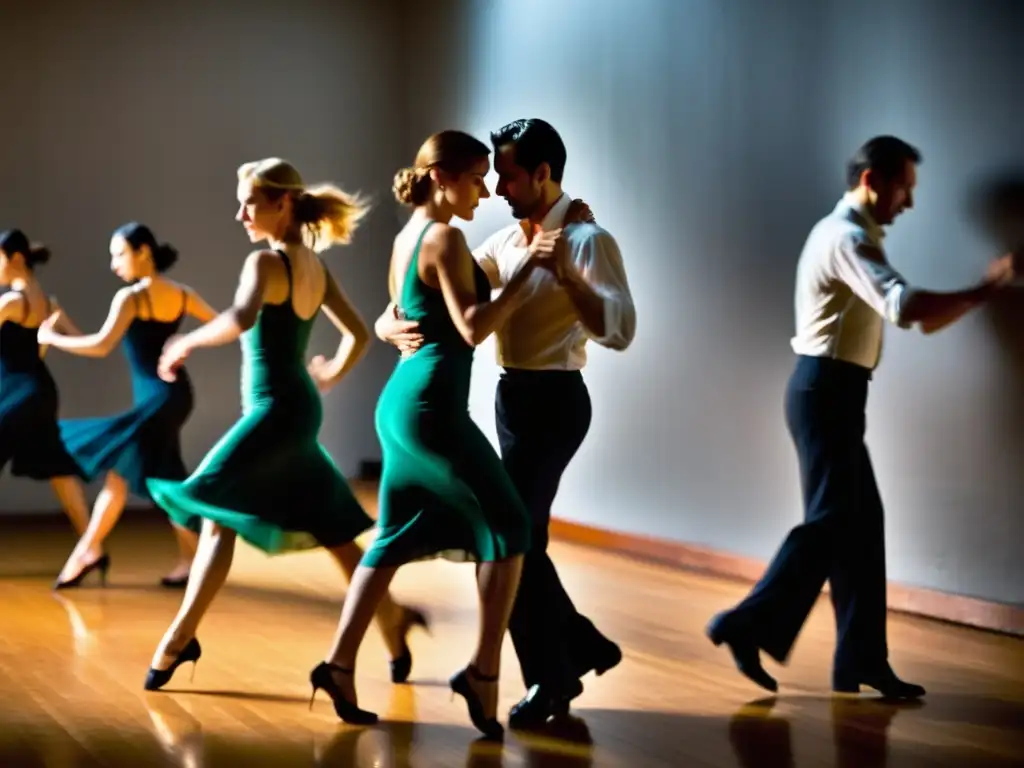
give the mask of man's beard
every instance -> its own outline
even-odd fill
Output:
[[[530,217],[537,209],[540,203],[539,198],[531,203],[509,200],[509,203],[512,215],[519,220],[524,220]]]

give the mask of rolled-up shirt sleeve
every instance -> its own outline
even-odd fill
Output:
[[[889,264],[882,249],[877,245],[861,237],[851,236],[842,239],[833,251],[833,264],[836,276],[841,280],[861,299],[870,306],[882,317],[897,326],[905,328],[911,325],[903,320],[902,313],[907,301],[914,292],[902,275]]]
[[[502,288],[501,276],[497,258],[497,250],[501,232],[499,232],[486,239],[482,244],[472,251],[472,255],[477,264],[482,268],[491,284],[492,289]]]
[[[589,333],[590,338],[603,346],[620,351],[625,350],[634,340],[636,325],[636,312],[620,250],[614,238],[608,233],[602,230],[585,238],[577,256],[577,267],[584,280],[603,299],[604,333],[600,337]]]

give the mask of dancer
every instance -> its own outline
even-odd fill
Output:
[[[60,438],[57,417],[59,403],[56,385],[44,361],[37,337],[39,324],[58,308],[56,301],[47,296],[35,274],[36,266],[47,263],[50,253],[44,246],[31,244],[22,230],[13,229],[0,233],[0,286],[11,289],[0,297],[0,472],[10,461],[12,475],[49,481],[74,529],[79,536],[86,530],[89,515],[81,480],[81,470],[66,450]],[[68,333],[78,333],[77,329],[65,316],[59,315],[61,328]]]
[[[133,403],[129,410],[112,416],[61,421],[61,433],[67,447],[89,481],[105,473],[105,479],[88,526],[58,577],[55,589],[78,587],[90,572],[98,571],[104,583],[111,559],[104,551],[104,542],[122,514],[129,492],[150,500],[145,481],[150,477],[180,479],[187,476],[181,453],[180,433],[193,408],[193,390],[186,374],[173,383],[163,382],[157,374],[157,362],[165,341],[177,332],[186,315],[204,322],[215,316],[213,310],[193,289],[167,279],[164,274],[177,261],[177,251],[167,243],[160,244],[149,227],[133,221],[114,231],[110,242],[111,270],[128,285],[114,295],[105,324],[98,332],[88,335],[61,333],[57,327],[63,314],[55,313],[39,328],[38,341],[78,356],[107,357],[123,339],[123,349],[132,375]],[[160,582],[166,587],[184,588],[196,547],[198,523],[197,519],[174,525],[179,551],[178,565]]]
[[[531,277],[528,298],[507,315],[496,331],[498,362],[503,368],[496,392],[495,413],[503,463],[532,517],[531,549],[524,559],[521,582],[509,626],[528,694],[510,711],[509,726],[523,729],[540,726],[552,715],[567,713],[570,700],[582,693],[580,678],[592,670],[599,676],[621,662],[621,649],[578,612],[564,588],[547,550],[551,508],[564,470],[584,440],[591,422],[591,401],[582,375],[588,339],[614,350],[626,350],[635,335],[635,310],[619,248],[613,236],[592,221],[587,207],[564,192],[561,185],[567,157],[566,147],[555,128],[540,119],[513,121],[492,134],[498,178],[497,193],[505,199],[518,222],[496,232],[473,253],[494,287],[508,289],[538,231],[563,227],[563,243],[548,266]],[[419,343],[416,327],[386,311],[375,327],[379,336],[408,350]]]
[[[199,329],[168,342],[160,362],[162,376],[173,382],[186,358],[197,348],[225,345],[241,337],[243,398],[242,416],[211,450],[186,481],[149,480],[153,498],[180,524],[203,517],[199,547],[181,608],[156,650],[144,687],[154,691],[167,683],[180,663],[198,661],[201,651],[195,632],[229,573],[237,534],[269,554],[325,546],[350,578],[363,553],[354,539],[373,525],[318,439],[323,407],[317,389],[326,391],[339,382],[362,357],[369,341],[367,326],[315,253],[338,243],[347,243],[366,208],[358,199],[328,185],[307,188],[297,170],[284,160],[273,158],[242,165],[238,172],[239,218],[253,243],[267,241],[274,250],[253,251],[244,263],[233,306]],[[406,637],[413,626],[428,623],[421,612],[399,607],[386,596],[377,617],[390,653],[392,680],[404,683],[413,664]],[[334,358],[315,357],[307,368],[304,357],[316,315],[321,308],[343,336]]]
[[[314,692],[321,687],[331,695],[338,716],[349,723],[373,723],[377,715],[358,708],[354,676],[356,657],[371,614],[401,564],[437,556],[476,563],[481,621],[477,645],[469,665],[450,679],[451,690],[465,698],[472,722],[487,738],[500,739],[504,730],[495,717],[501,647],[529,538],[528,514],[493,449],[467,413],[473,349],[499,326],[519,302],[536,266],[552,256],[559,232],[542,233],[535,238],[519,272],[498,299],[491,301],[487,276],[473,261],[462,232],[449,224],[453,216],[470,221],[481,198],[489,197],[484,178],[489,169],[489,147],[460,131],[444,131],[429,137],[419,150],[414,166],[398,172],[394,187],[397,200],[414,208],[411,218],[395,239],[389,272],[389,291],[394,305],[423,329],[423,345],[399,361],[379,398],[375,419],[384,454],[377,537],[360,564],[345,602],[332,652],[312,673]]]
[[[925,695],[924,687],[899,679],[888,662],[886,623],[886,581],[883,508],[864,437],[868,383],[880,358],[885,320],[907,329],[916,324],[927,334],[944,328],[990,297],[999,287],[1013,279],[1013,256],[994,260],[983,283],[973,288],[944,294],[911,287],[889,264],[882,245],[883,229],[912,204],[920,155],[917,149],[893,136],[877,136],[864,144],[848,164],[848,190],[831,213],[817,223],[806,241],[797,268],[795,299],[796,332],[791,345],[798,358],[786,392],[786,419],[799,459],[804,503],[804,522],[791,530],[758,584],[739,605],[714,617],[706,630],[714,645],[726,644],[740,672],[772,692],[778,684],[761,666],[760,650],[784,664],[827,578],[838,630],[831,682],[835,691],[853,693],[866,684],[889,698],[914,699]]]

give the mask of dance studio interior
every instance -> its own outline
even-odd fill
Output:
[[[1024,760],[1024,150],[1024,3],[1010,0],[115,0],[0,0],[0,459],[0,766],[238,766],[694,768],[1020,766]],[[321,184],[335,185],[358,227],[325,249],[307,245],[298,206]],[[137,373],[147,363],[153,387],[188,393],[173,428],[158,419]],[[344,537],[330,521],[346,488],[371,521]],[[528,365],[524,348],[561,333],[559,359]],[[413,323],[424,347],[407,349],[380,328]],[[71,469],[39,470],[46,450],[69,458]],[[306,471],[310,461],[335,478],[331,496]],[[500,233],[497,278],[479,260]],[[356,613],[384,599],[360,641]],[[218,323],[232,332],[214,345],[198,338]],[[534,271],[521,283],[503,257]],[[306,458],[278,458],[305,439]],[[289,354],[299,373],[273,373]],[[373,578],[399,564],[386,590]],[[253,376],[274,390],[263,403]]]

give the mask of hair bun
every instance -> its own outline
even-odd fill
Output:
[[[33,244],[26,255],[26,263],[31,269],[36,266],[45,264],[49,261],[51,254],[50,250],[45,246],[37,244]]]
[[[167,271],[175,264],[178,259],[178,250],[166,242],[151,249],[154,266],[158,272],[162,273]]]
[[[415,171],[412,167],[406,167],[398,171],[394,177],[393,186],[393,191],[396,198],[400,203],[407,205],[411,204],[414,196],[414,190],[417,180],[417,175]]]

